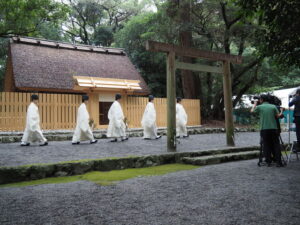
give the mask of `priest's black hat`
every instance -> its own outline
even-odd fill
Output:
[[[122,98],[121,94],[116,94],[115,96],[115,100],[118,100]]]
[[[40,99],[39,98],[38,95],[34,94],[32,95],[31,96],[31,101],[36,100]]]
[[[149,95],[148,100],[149,98],[149,102],[153,100],[154,100],[154,96],[153,95]]]
[[[82,102],[87,101],[89,100],[89,96],[85,95],[83,95],[82,98]]]

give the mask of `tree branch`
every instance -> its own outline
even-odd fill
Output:
[[[252,86],[258,79],[258,73],[259,69],[261,66],[260,62],[256,67],[255,71],[255,75],[249,80],[251,81],[248,81],[242,89],[241,88],[233,102],[233,107],[235,107],[238,102],[239,102],[242,97]]]

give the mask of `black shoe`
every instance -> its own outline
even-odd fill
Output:
[[[184,136],[182,137],[184,138],[188,138],[190,136],[188,135]]]
[[[121,139],[121,141],[125,141],[128,140],[128,137],[127,137],[123,139]]]
[[[163,136],[157,136],[156,139],[159,139]]]
[[[90,141],[90,144],[94,144],[97,143],[97,140],[92,140],[94,141]]]
[[[117,138],[110,140],[110,142],[117,142]]]
[[[151,140],[151,138],[142,138],[145,140]]]
[[[43,144],[40,144],[40,146],[47,146],[48,144],[48,142],[44,142]]]
[[[177,139],[181,138],[179,137],[181,136],[176,136]]]
[[[24,146],[22,147],[26,146],[30,146],[30,143],[25,143],[24,145],[22,142],[20,146]]]
[[[81,143],[79,142],[72,142],[72,145],[79,145]]]

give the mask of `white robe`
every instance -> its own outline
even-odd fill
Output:
[[[153,103],[151,102],[149,102],[146,107],[145,109],[141,123],[142,126],[144,130],[144,138],[156,138],[157,136],[156,116],[156,111]]]
[[[37,105],[34,103],[32,101],[28,108],[27,112],[26,125],[24,133],[22,138],[22,142],[26,143],[33,142],[47,142],[47,140],[43,135],[40,126],[40,120],[39,111]]]
[[[186,112],[184,108],[181,104],[177,103],[176,106],[176,136],[187,136],[187,130],[186,126],[188,117],[187,116]]]
[[[89,125],[89,114],[87,110],[86,105],[85,103],[82,103],[78,109],[77,118],[77,122],[72,141],[74,143],[86,140],[94,140],[93,134],[91,129]]]
[[[126,126],[124,122],[124,116],[123,111],[121,105],[118,101],[114,101],[114,102],[111,106],[108,112],[108,116],[109,122],[107,133],[107,137],[112,137],[116,138],[121,137],[125,137],[126,135]]]

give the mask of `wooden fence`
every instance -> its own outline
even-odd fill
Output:
[[[39,102],[38,104],[41,121],[41,125],[42,129],[46,130],[59,129],[74,129],[76,120],[77,109],[81,101],[81,96],[77,95],[59,94],[39,94]],[[26,113],[30,100],[31,93],[5,92],[0,93],[0,131],[20,131],[24,130],[26,119]]]
[[[124,113],[129,121],[129,127],[133,128],[134,127],[141,127],[141,120],[146,106],[148,102],[148,98],[142,97],[127,97],[127,103],[124,108]],[[188,126],[201,125],[200,108],[200,100],[194,99],[183,99],[182,103],[188,115]],[[157,119],[156,122],[158,127],[167,127],[167,103],[166,98],[155,98],[154,103],[157,115]]]
[[[71,130],[75,128],[76,122],[76,118],[78,107],[81,103],[81,95],[63,94],[51,94],[39,93],[39,101],[38,106],[41,119],[41,126],[43,130]],[[25,126],[27,108],[30,102],[31,93],[7,92],[0,92],[0,131],[23,131]],[[129,127],[133,128],[137,128],[141,127],[141,119],[146,105],[148,101],[148,98],[142,97],[125,97],[122,104],[125,116],[126,116],[129,122]],[[188,115],[188,125],[200,125],[201,121],[200,114],[200,101],[198,100],[184,99],[183,103]],[[154,102],[157,114],[157,123],[158,127],[166,127],[166,99],[162,98],[156,98]]]

